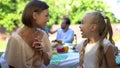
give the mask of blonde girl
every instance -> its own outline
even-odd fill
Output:
[[[82,38],[87,38],[79,45],[82,45],[80,49],[80,63],[79,68],[116,68],[115,56],[114,51],[114,42],[112,38],[113,33],[109,18],[106,16],[105,16],[99,12],[88,12],[90,13],[86,13],[82,20],[81,25],[79,27],[81,31]]]

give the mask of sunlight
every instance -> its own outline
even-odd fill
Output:
[[[116,18],[120,19],[120,0],[106,0],[106,2],[110,7],[110,9],[109,10],[114,13]]]

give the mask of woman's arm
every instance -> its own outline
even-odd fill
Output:
[[[43,57],[44,63],[46,66],[49,65],[50,61],[50,57],[49,59],[48,53],[44,52],[46,53],[43,53]]]
[[[114,47],[110,45],[107,50],[105,55],[108,67],[109,68],[117,68],[116,61],[115,60],[115,56],[113,48]]]
[[[37,51],[42,58],[43,62],[46,66],[50,63],[50,59],[52,55],[52,50],[50,42],[47,35],[43,33],[42,32],[43,35],[38,36],[42,39],[36,38],[35,37],[36,42],[35,40],[32,46],[35,50],[36,51]],[[39,36],[44,36],[42,38]]]
[[[51,57],[52,57],[52,49],[51,44],[49,40],[48,36],[44,35],[43,41],[44,41],[43,56],[44,63],[46,66],[49,65]]]

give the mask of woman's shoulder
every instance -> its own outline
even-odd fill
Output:
[[[13,32],[10,37],[10,39],[16,40],[19,39],[20,36],[19,35],[17,32]]]
[[[23,39],[19,36],[20,35],[16,33],[12,33],[8,40],[7,45],[14,46],[15,48],[17,44],[18,45],[22,44],[24,40],[21,40]]]

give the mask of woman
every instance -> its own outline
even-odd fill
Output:
[[[34,0],[30,2],[26,5],[26,6],[23,12],[22,17],[22,22],[24,25],[22,28],[12,34],[7,44],[7,48],[5,54],[5,58],[10,68],[41,68],[41,66],[44,62],[45,65],[48,65],[50,63],[50,59],[52,54],[52,50],[50,46],[51,46],[47,35],[46,34],[43,30],[44,29],[45,29],[46,24],[49,20],[48,16],[49,14],[49,9],[48,11],[49,6],[44,2],[42,1]]]

